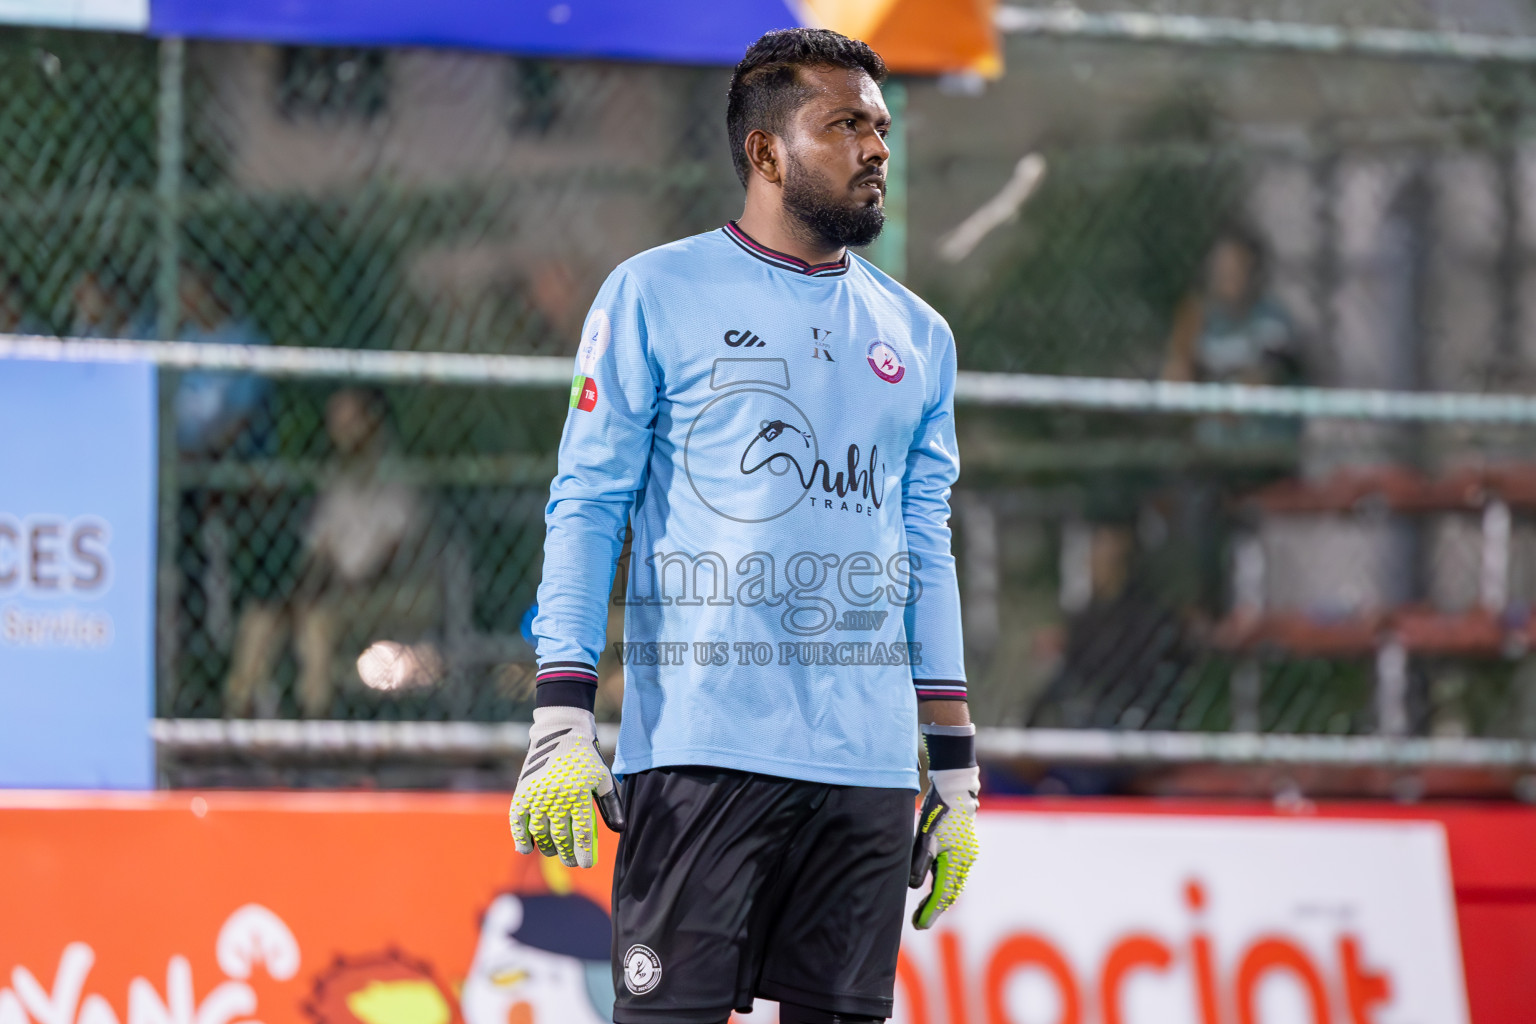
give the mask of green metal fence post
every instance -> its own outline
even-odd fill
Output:
[[[185,44],[181,38],[167,38],[160,43],[157,104],[156,257],[155,295],[157,311],[156,334],[161,339],[173,339],[179,331],[180,199],[185,130],[184,103]],[[179,587],[176,561],[179,496],[173,398],[176,373],[162,370],[159,376],[158,520],[156,610],[157,716],[174,714],[175,669],[177,660]]]
[[[157,268],[155,286],[157,313],[157,336],[163,340],[173,339],[178,329],[179,224],[180,216],[179,206],[184,146],[184,87],[185,43],[181,38],[165,38],[160,45],[157,123],[158,127],[156,203],[157,217]]]

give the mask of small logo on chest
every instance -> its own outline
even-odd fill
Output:
[[[727,345],[734,348],[743,347],[747,348],[756,347],[765,347],[766,343],[758,336],[750,330],[731,330],[724,333],[723,339]]]
[[[895,348],[885,341],[876,340],[868,347],[867,360],[872,370],[881,380],[894,384],[901,381],[905,373],[905,366]]]
[[[813,341],[813,358],[823,360],[827,362],[834,362],[829,345],[828,340],[832,332],[824,328],[812,327]]]

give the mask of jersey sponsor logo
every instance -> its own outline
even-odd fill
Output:
[[[801,433],[795,426],[777,420],[766,422],[749,442],[740,460],[740,472],[747,477],[764,470],[785,477],[792,468],[803,493],[811,490],[820,472],[820,484],[825,494],[836,494],[840,500],[854,494],[869,504],[868,515],[881,507],[884,497],[883,476],[877,476],[873,471],[877,464],[882,471],[877,445],[870,445],[864,467],[859,467],[864,455],[856,444],[848,445],[846,453],[846,475],[841,468],[834,474],[825,459],[804,459],[811,447],[809,438],[800,437],[780,442],[786,431]],[[823,499],[830,508],[830,499]]]
[[[723,339],[729,347],[765,347],[766,343],[757,335],[750,330],[732,330],[725,332]]]
[[[646,945],[636,944],[630,947],[623,957],[623,974],[626,986],[633,995],[642,995],[650,992],[656,988],[660,981],[662,973],[662,964],[656,953]]]
[[[781,359],[739,359],[717,358],[710,388],[723,392],[703,407],[690,426],[684,444],[684,468],[692,489],[706,507],[724,517],[742,523],[763,523],[783,516],[809,495],[814,506],[872,516],[882,507],[886,494],[886,470],[877,445],[849,444],[829,461],[821,456],[817,434],[806,413],[779,390],[790,390],[787,363]]]
[[[905,372],[905,368],[898,353],[889,343],[876,339],[868,348],[867,359],[871,368],[880,379],[893,384],[902,380]]]
[[[692,489],[706,507],[725,518],[744,523],[768,522],[785,514],[797,505],[807,489],[800,476],[789,472],[791,462],[809,465],[817,459],[818,449],[815,433],[805,413],[785,396],[758,386],[731,389],[708,403],[691,426],[685,444],[685,468]],[[748,452],[742,450],[738,424],[763,424],[756,435],[747,439],[745,446],[768,471],[753,477],[751,486],[721,474],[719,468],[747,460]]]

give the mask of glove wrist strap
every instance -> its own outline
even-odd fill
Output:
[[[566,706],[580,708],[590,712],[594,711],[597,688],[597,673],[594,667],[578,662],[550,662],[539,667],[537,678],[535,707]]]
[[[949,726],[931,725],[920,726],[927,750],[929,771],[940,771],[972,768],[977,766],[975,752],[975,725]]]

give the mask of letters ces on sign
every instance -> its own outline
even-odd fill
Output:
[[[19,362],[4,362],[0,382],[0,516],[0,786],[61,787],[149,787],[152,783],[152,751],[148,731],[153,705],[153,588],[156,457],[155,375],[148,365],[81,365]]]

